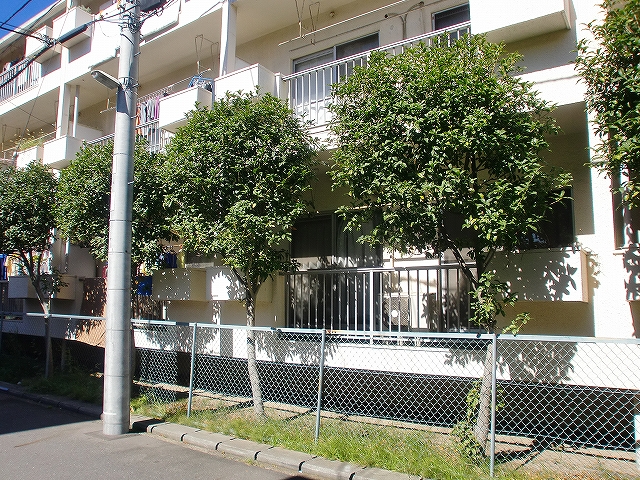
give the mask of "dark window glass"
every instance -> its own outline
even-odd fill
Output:
[[[347,57],[373,49],[378,48],[379,44],[378,33],[377,33],[364,37],[339,45],[335,46],[336,54],[336,59],[339,59]]]
[[[550,248],[571,246],[574,242],[573,200],[571,196],[571,188],[564,189],[564,197],[559,201],[550,206],[547,211],[544,218],[538,227],[538,231],[532,232],[524,239],[523,248]]]
[[[470,20],[469,4],[463,5],[435,13],[433,16],[434,30],[438,30],[462,23]]]

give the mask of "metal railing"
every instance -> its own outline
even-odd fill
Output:
[[[299,116],[311,121],[317,126],[327,124],[332,117],[328,107],[331,101],[331,93],[332,85],[342,81],[352,74],[355,67],[365,66],[372,51],[382,51],[392,55],[400,54],[407,48],[423,43],[430,46],[444,37],[449,44],[470,33],[470,21],[449,28],[428,33],[331,62],[297,73],[282,77],[288,83],[290,108]]]
[[[392,269],[360,268],[297,271],[286,275],[287,326],[297,328],[321,328],[362,332],[424,331],[437,332],[463,332],[472,329],[469,320],[471,316],[468,281],[457,265],[435,265],[431,266],[400,267]]]
[[[0,314],[22,313],[24,300],[23,299],[9,298],[8,293],[9,288],[8,287],[9,283],[8,280],[0,280]],[[6,277],[6,270],[2,273],[5,273],[5,279]]]
[[[25,151],[37,146],[42,146],[46,142],[55,138],[56,132],[54,131],[41,135],[40,137],[32,138],[24,138],[20,140],[17,140],[15,145],[11,148],[5,149],[0,153],[2,159],[9,160],[14,160],[14,155]]]
[[[212,424],[212,414],[224,419],[251,418],[252,391],[247,368],[249,338],[254,346],[266,416],[283,421],[303,438],[366,436],[382,454],[392,455],[398,443],[413,445],[418,456],[433,452],[457,462],[462,454],[455,431],[464,421],[474,423],[483,411],[490,418],[485,453],[492,475],[497,468],[506,479],[510,470],[562,478],[628,479],[640,476],[640,453],[636,450],[640,431],[640,339],[602,339],[586,337],[395,332],[370,334],[366,340],[354,333],[316,329],[296,329],[132,320],[136,354],[135,383],[149,402],[175,403],[171,410],[184,408],[188,414]],[[56,363],[65,357],[81,365],[101,366],[104,342],[104,318],[55,314],[50,317]],[[0,333],[40,337],[45,333],[43,315],[27,314],[20,318],[0,319]],[[485,410],[474,409],[468,394],[490,397]]]
[[[30,62],[27,60],[23,60],[0,74],[0,102],[3,102],[21,93],[38,84],[42,71],[41,64],[34,62]]]
[[[169,142],[172,136],[171,132],[169,132],[160,128],[158,120],[154,120],[154,121],[136,125],[136,135],[138,139],[144,139],[147,143],[147,149],[152,152],[161,152]],[[87,145],[104,145],[110,142],[113,142],[114,134],[109,134],[94,140],[86,141]]]

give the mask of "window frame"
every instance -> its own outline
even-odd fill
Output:
[[[470,8],[469,3],[464,3],[459,5],[435,12],[433,12],[431,16],[432,22],[432,31],[436,31],[445,29],[457,24],[462,23],[465,21],[470,21]],[[462,12],[465,8],[468,14],[468,18],[462,22],[452,23],[442,27],[436,28],[437,17],[444,14],[451,13],[455,10],[459,10]]]

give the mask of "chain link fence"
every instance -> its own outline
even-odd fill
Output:
[[[43,314],[31,313],[14,313],[10,314],[0,314],[0,353],[11,355],[22,355],[35,357],[41,359],[44,366],[46,321],[49,321],[54,365],[55,370],[65,370],[70,367],[78,367],[89,372],[102,372],[104,367],[104,355],[105,325],[104,318],[87,316],[52,314],[47,317]]]
[[[404,332],[369,334],[340,331],[265,328],[132,320],[136,357],[134,378],[141,394],[149,401],[180,406],[192,416],[199,416],[214,426],[223,419],[253,419],[253,394],[248,371],[249,354],[253,345],[266,417],[285,421],[295,435],[310,439],[355,436],[379,445],[381,454],[399,444],[414,444],[416,451],[460,458],[460,425],[476,431],[478,417],[489,419],[486,453],[492,472],[494,465],[540,472],[558,478],[640,478],[640,339],[614,340],[583,337],[514,336],[462,334],[428,334]],[[49,318],[54,346],[54,361],[65,359],[94,370],[102,368],[105,327],[103,318],[53,315]],[[10,317],[0,317],[1,347],[6,349],[8,337],[43,339],[45,316],[34,314]]]
[[[291,428],[306,432],[306,436],[339,435],[366,435],[382,443],[406,442],[447,455],[458,455],[452,430],[466,421],[474,428],[481,409],[473,400],[482,394],[492,398],[485,413],[493,422],[487,442],[487,453],[495,464],[552,472],[567,478],[639,478],[640,464],[636,451],[640,429],[640,350],[639,340],[609,340],[569,337],[399,333],[389,334],[361,334],[315,330],[253,328],[258,372],[267,417],[288,419]],[[134,322],[134,335],[138,357],[136,374],[143,393],[156,402],[186,401],[190,414],[218,412],[222,415],[250,416],[253,403],[247,364],[249,339],[247,327],[161,322]]]

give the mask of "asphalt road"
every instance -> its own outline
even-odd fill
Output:
[[[4,480],[23,479],[35,480],[44,479],[128,479],[173,479],[242,480],[253,479],[276,480],[304,480],[308,477],[290,475],[249,465],[217,455],[211,455],[143,433],[131,433],[123,436],[109,437],[103,435],[101,421],[56,408],[37,404],[0,392],[0,478]]]

